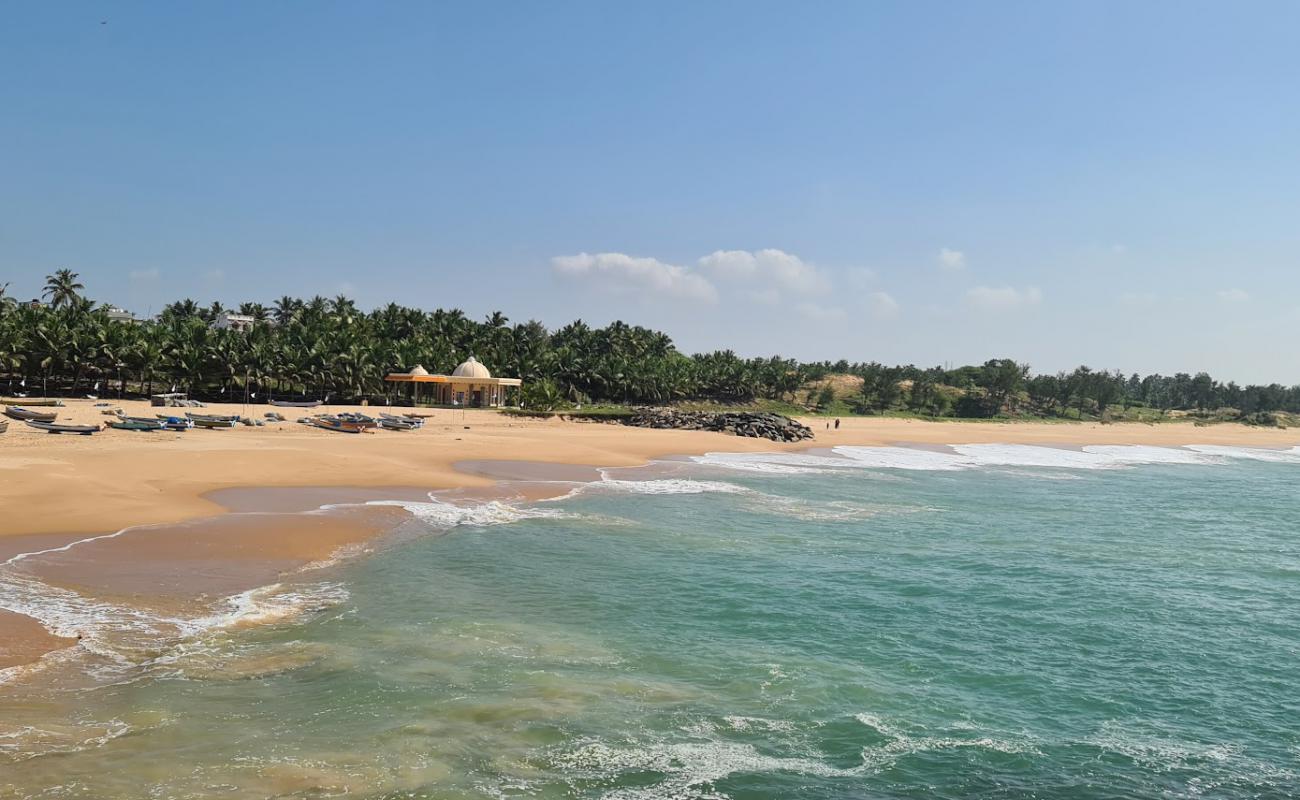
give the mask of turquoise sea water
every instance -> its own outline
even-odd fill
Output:
[[[619,476],[562,500],[516,510],[498,505],[455,514],[435,501],[373,554],[306,575],[280,592],[311,599],[304,614],[277,624],[207,634],[168,651],[164,658],[78,692],[55,723],[0,725],[0,783],[14,797],[703,798],[1276,798],[1300,795],[1300,455],[1097,448],[1088,454],[1020,447],[956,452],[869,450],[805,457],[720,457]],[[49,713],[45,698],[28,697],[20,713]],[[443,535],[431,535],[453,518],[463,522]]]

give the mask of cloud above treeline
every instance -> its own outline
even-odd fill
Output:
[[[654,258],[615,252],[580,253],[554,257],[550,261],[554,275],[586,288],[651,301],[656,298],[709,305],[726,302],[785,309],[812,322],[829,323],[851,318],[886,319],[897,316],[903,308],[899,300],[876,285],[876,274],[867,267],[848,267],[830,271],[787,251],[770,248],[757,250],[717,250],[688,263],[676,264]],[[1005,311],[1039,305],[1043,293],[1036,287],[992,286],[978,285],[964,292],[965,305],[978,311]],[[938,252],[938,262],[945,271],[963,271],[966,266],[966,255],[960,251],[942,247]]]
[[[831,274],[796,255],[777,249],[757,250],[717,250],[688,265],[672,264],[655,258],[634,256],[616,252],[586,253],[553,257],[550,262],[554,273],[562,278],[583,281],[590,287],[619,294],[638,294],[647,298],[655,296],[713,305],[726,297],[766,306],[780,306],[789,300],[792,309],[808,319],[826,321],[841,319],[846,316],[845,308],[818,300],[832,293],[834,287]]]
[[[635,257],[620,253],[603,253],[589,254],[584,252],[576,255],[555,257],[551,261],[553,268],[558,275],[591,281],[600,287],[620,292],[644,291],[676,298],[708,303],[718,302],[717,288],[708,280],[684,267],[665,263],[653,258]]]

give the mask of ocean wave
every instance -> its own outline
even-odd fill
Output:
[[[52,754],[69,754],[102,746],[133,731],[132,726],[118,718],[102,722],[81,723],[71,726],[45,726],[23,725],[7,730],[0,730],[0,755],[11,761],[21,761]]]
[[[843,458],[791,453],[736,453],[712,452],[704,455],[691,457],[691,461],[700,465],[721,467],[736,470],[774,474],[814,474],[831,472],[838,468],[853,467],[853,463]]]
[[[1293,786],[1300,778],[1296,770],[1250,756],[1240,744],[1226,742],[1198,742],[1172,738],[1160,731],[1139,721],[1108,720],[1092,737],[1085,740],[1083,744],[1126,758],[1142,768],[1159,773],[1178,771],[1201,772],[1192,781],[1203,790],[1228,785],[1241,785],[1261,787]]]
[[[451,528],[463,525],[470,526],[486,526],[507,524],[526,519],[567,518],[573,516],[557,508],[518,506],[495,500],[471,505],[459,505],[437,500],[431,496],[429,501],[381,500],[368,501],[365,505],[378,506],[396,506],[404,509],[423,522],[438,528]]]
[[[681,797],[708,798],[725,796],[701,791],[732,774],[788,773],[823,778],[851,778],[877,773],[905,756],[970,747],[1000,753],[1039,753],[1031,743],[987,736],[965,738],[953,736],[909,736],[869,715],[859,715],[859,720],[890,740],[882,745],[864,747],[860,764],[841,768],[815,758],[797,755],[781,756],[764,753],[751,744],[712,737],[707,734],[718,729],[715,725],[693,725],[686,732],[705,736],[704,741],[658,742],[620,746],[597,740],[587,740],[552,757],[553,764],[582,778],[608,780],[621,774],[655,772],[664,776],[656,785],[614,789],[601,796],[610,800],[640,800],[644,798]],[[723,718],[727,729],[745,733],[788,734],[800,727],[795,722],[740,716]]]
[[[577,491],[608,491],[635,494],[660,495],[721,493],[726,494],[738,494],[749,493],[753,490],[738,485],[719,481],[713,481],[682,479],[659,479],[639,481],[607,479],[581,485]]]
[[[1187,449],[1206,455],[1235,459],[1242,459],[1280,463],[1300,463],[1300,447],[1293,447],[1289,449],[1279,449],[1240,447],[1212,445],[1188,445]]]
[[[308,614],[322,611],[345,602],[350,595],[340,583],[321,583],[298,586],[288,586],[278,583],[253,589],[228,597],[223,603],[224,609],[213,614],[184,622],[184,629],[191,635],[215,629],[229,629],[282,622]]]
[[[159,662],[175,645],[211,632],[286,621],[336,605],[347,599],[347,592],[340,584],[326,583],[298,585],[272,584],[236,594],[217,602],[212,613],[194,616],[170,614],[97,600],[10,569],[0,569],[0,608],[33,618],[53,635],[76,641],[75,645],[47,654],[36,662],[0,672],[0,684],[8,683],[73,659],[79,660],[88,673],[104,678],[118,675],[124,670]]]
[[[1286,451],[1240,448],[1220,448],[1211,446],[1165,447],[1142,445],[1088,445],[1077,449],[1015,444],[966,444],[949,446],[946,450],[890,446],[837,446],[832,449],[834,456],[781,453],[711,453],[691,459],[698,464],[742,471],[775,474],[825,474],[849,470],[954,471],[994,467],[1081,470],[1117,469],[1143,465],[1192,465],[1221,464],[1228,458],[1249,458],[1300,463],[1300,448]]]

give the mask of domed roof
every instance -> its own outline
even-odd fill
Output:
[[[484,365],[477,361],[472,355],[469,359],[457,366],[453,373],[453,377],[457,377],[481,379],[491,378],[490,372]]]
[[[413,377],[423,377],[429,375],[428,371],[420,365],[417,365],[410,370],[407,374]]]

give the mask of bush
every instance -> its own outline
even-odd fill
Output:
[[[531,411],[539,411],[550,412],[567,405],[555,382],[549,379],[542,379],[528,383],[524,386],[521,395],[522,406]]]

